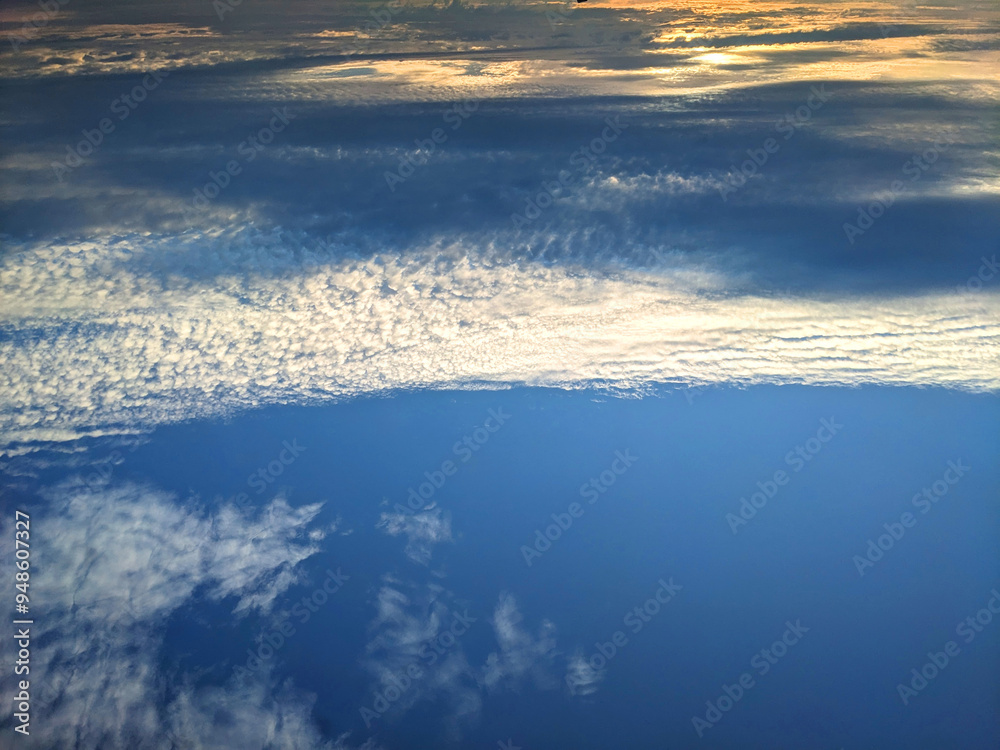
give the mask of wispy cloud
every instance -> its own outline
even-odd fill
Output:
[[[164,737],[173,737],[181,748],[276,746],[327,749],[310,717],[311,699],[288,684],[278,689],[267,675],[254,684],[196,684],[195,675],[164,673],[160,658],[169,616],[197,600],[231,603],[235,613],[268,612],[282,593],[298,579],[297,565],[318,550],[306,533],[319,507],[292,508],[282,500],[274,500],[265,519],[249,520],[234,507],[223,506],[211,515],[186,507],[169,494],[146,487],[113,483],[95,494],[71,482],[49,491],[47,512],[35,516],[34,553],[46,562],[35,571],[33,582],[46,595],[37,598],[31,666],[35,698],[31,737],[41,747],[73,747],[82,750],[142,750],[163,747]],[[0,546],[4,560],[13,560],[12,534],[4,533]]]
[[[515,689],[525,676],[531,676],[537,686],[551,688],[555,683],[551,673],[551,665],[554,658],[555,640],[555,624],[545,619],[539,627],[538,636],[533,636],[522,627],[523,617],[512,594],[505,592],[501,594],[492,619],[492,623],[499,649],[488,656],[482,675],[482,681],[486,688],[492,690],[502,687]]]
[[[597,691],[599,682],[604,678],[605,669],[596,669],[589,664],[585,655],[581,652],[576,652],[568,661],[565,681],[574,695],[590,695]]]
[[[378,526],[392,536],[405,535],[408,541],[405,550],[408,557],[421,564],[427,565],[431,558],[434,545],[451,540],[450,515],[432,504],[418,513],[406,513],[398,512],[381,514]]]

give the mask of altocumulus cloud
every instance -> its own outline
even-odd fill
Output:
[[[169,238],[133,238],[31,248],[7,258],[0,274],[0,328],[11,333],[0,340],[0,429],[8,442],[75,438],[83,431],[111,427],[143,427],[272,402],[309,401],[405,387],[503,387],[513,384],[584,388],[599,382],[626,389],[667,382],[944,385],[975,390],[995,390],[1000,384],[1000,294],[965,295],[918,291],[889,297],[791,298],[776,299],[724,293],[731,283],[723,271],[625,269],[613,274],[580,265],[472,260],[460,242],[359,259],[316,254],[307,243],[243,232],[227,243],[209,241],[195,263],[191,246],[179,250]]]

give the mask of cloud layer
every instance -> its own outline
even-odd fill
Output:
[[[565,264],[490,262],[467,256],[462,246],[414,248],[408,256],[377,256],[367,260],[335,260],[282,238],[248,231],[200,246],[196,263],[170,237],[62,244],[31,250],[7,263],[0,277],[0,321],[7,333],[0,342],[0,429],[8,442],[68,438],[99,427],[143,427],[268,403],[338,398],[398,388],[501,387],[517,384],[573,388],[601,385],[615,389],[640,389],[663,382],[941,385],[989,391],[1000,386],[1000,294],[994,291],[824,298],[737,295],[726,291],[734,283],[719,269],[674,267],[605,271]]]

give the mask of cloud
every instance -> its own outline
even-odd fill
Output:
[[[7,261],[0,279],[0,350],[0,430],[8,443],[76,436],[97,429],[148,429],[158,424],[252,408],[262,403],[313,402],[399,388],[500,388],[518,384],[570,388],[607,384],[616,389],[643,389],[662,382],[758,384],[762,383],[939,385],[976,390],[1000,388],[1000,291],[985,290],[974,296],[945,292],[777,297],[734,293],[739,284],[719,265],[664,255],[639,267],[605,267],[582,258],[557,264],[468,255],[460,239],[366,259],[350,258],[291,237],[244,230],[215,238],[204,235],[182,246],[170,237],[65,242],[29,249]],[[418,520],[387,520],[393,530],[409,535],[414,553],[446,537],[446,519],[432,514]]]
[[[517,385],[647,391],[662,383],[934,385],[985,391],[1000,388],[996,288],[971,297],[947,293],[973,273],[996,234],[996,149],[986,123],[997,87],[976,50],[930,54],[951,33],[941,21],[956,9],[916,8],[893,20],[891,40],[875,26],[888,10],[826,3],[768,10],[618,1],[586,4],[552,27],[553,2],[406,4],[363,56],[340,57],[353,29],[371,15],[372,3],[308,4],[309,13],[244,3],[218,25],[190,0],[159,14],[137,3],[110,20],[102,3],[74,0],[21,51],[9,76],[63,75],[11,89],[3,113],[14,134],[0,154],[5,189],[0,211],[7,232],[0,274],[0,454],[13,458],[38,446],[281,403],[308,403],[408,388],[504,388]],[[133,73],[157,65],[217,67],[212,76],[177,71],[60,183],[51,168],[132,82]],[[945,131],[957,141],[856,246],[848,245],[842,227],[889,187],[906,162]],[[832,81],[833,99],[723,204],[720,182],[775,133],[776,117],[802,107],[813,81]],[[296,113],[291,125],[194,215],[193,199],[277,104]],[[446,517],[385,521],[418,558],[447,535]],[[442,125],[450,138],[396,193],[382,177]],[[567,168],[577,179],[528,227],[512,229],[511,218]],[[604,117],[621,115],[629,129],[579,172],[570,156],[602,132]],[[472,118],[455,133],[442,119],[449,102],[482,98]],[[959,35],[977,41],[989,14],[979,13]],[[59,59],[35,74],[35,54]],[[777,298],[771,290],[788,286],[800,293]],[[58,102],[59,118],[38,102]]]
[[[465,724],[476,721],[482,702],[474,671],[466,658],[463,639],[469,629],[480,627],[477,615],[458,605],[449,591],[436,584],[405,584],[388,577],[377,598],[377,613],[369,627],[371,633],[363,665],[376,680],[375,691],[362,702],[394,720],[423,700],[442,700],[450,707],[449,733],[457,735]],[[390,687],[396,696],[383,712],[374,701],[376,693],[384,693]],[[407,677],[409,668],[418,668],[419,677]],[[405,679],[406,688],[400,691],[394,689]]]
[[[323,741],[310,719],[311,699],[287,683],[276,688],[266,674],[255,684],[194,685],[194,675],[167,673],[162,669],[161,654],[167,620],[182,607],[201,601],[231,602],[236,613],[268,612],[278,597],[297,579],[297,565],[318,550],[306,537],[318,507],[291,508],[281,499],[273,501],[264,519],[250,520],[228,505],[209,515],[180,505],[170,494],[130,484],[113,484],[95,493],[70,481],[49,492],[47,511],[32,518],[34,559],[46,561],[34,570],[31,590],[45,593],[33,598],[31,673],[33,703],[31,738],[26,747],[57,747],[81,750],[141,750],[164,747],[164,738],[173,736],[181,748],[288,747],[333,750],[334,746]],[[3,560],[14,560],[9,528],[0,543]],[[10,677],[4,674],[2,689],[10,695],[13,687]],[[2,631],[12,637],[9,624]]]
[[[483,670],[482,681],[487,689],[494,690],[500,687],[515,688],[524,676],[530,674],[538,686],[552,688],[553,682],[548,670],[552,660],[555,647],[555,625],[546,619],[542,622],[537,637],[533,637],[519,625],[524,620],[511,593],[502,592],[492,619],[492,624],[500,650],[489,655]]]
[[[557,684],[552,672],[556,657],[555,625],[544,619],[534,636],[522,627],[523,618],[512,595],[502,592],[490,621],[498,648],[490,653],[480,668],[472,668],[466,654],[466,634],[483,627],[478,614],[459,605],[450,591],[437,584],[404,583],[388,576],[385,584],[379,591],[364,665],[376,680],[375,690],[366,702],[366,707],[374,708],[393,721],[422,701],[441,699],[450,706],[445,729],[452,738],[458,739],[466,728],[479,720],[485,691],[517,690],[528,677],[538,689],[553,689]],[[394,695],[387,708],[378,708],[376,695]],[[482,633],[474,632],[468,635],[468,643],[482,643]],[[417,667],[419,677],[405,680],[409,669]]]
[[[422,94],[432,96],[455,90],[440,80],[427,81],[422,68],[429,60],[455,58],[490,63],[499,51],[506,62],[526,52],[530,59],[513,82],[515,90],[538,92],[572,85],[573,66],[600,69],[599,78],[631,93],[659,85],[658,74],[648,83],[617,74],[654,60],[660,69],[668,68],[672,80],[685,75],[680,68],[707,48],[761,52],[780,51],[769,66],[755,69],[755,75],[785,79],[801,71],[802,62],[826,62],[847,46],[856,49],[867,41],[886,47],[887,35],[893,40],[883,56],[912,55],[935,50],[967,50],[963,36],[992,34],[991,14],[948,6],[848,8],[844,3],[823,2],[787,7],[735,8],[727,3],[683,7],[653,0],[587,4],[530,1],[440,4],[410,0],[398,6],[375,2],[299,3],[278,6],[273,2],[221,6],[233,8],[222,19],[195,0],[154,8],[136,3],[112,13],[99,3],[74,0],[54,14],[6,61],[5,77],[27,78],[137,74],[151,67],[175,69],[211,68],[223,74],[264,69],[294,72],[305,64],[354,65],[364,62],[396,69],[388,75],[409,85],[373,88],[366,98],[392,96],[391,89],[423,88]],[[8,31],[14,37],[36,7],[27,3],[24,12],[7,11]],[[744,76],[738,71],[728,71],[714,82],[732,84]],[[709,72],[695,64],[694,76],[723,72],[718,64]]]
[[[590,695],[597,691],[599,682],[604,678],[605,669],[595,669],[588,664],[585,656],[578,652],[570,658],[567,665],[566,681],[573,695]]]
[[[235,684],[227,687],[183,688],[167,710],[168,737],[182,750],[217,750],[225,748],[292,748],[298,750],[375,750],[378,746],[370,737],[361,746],[349,745],[349,735],[345,733],[332,741],[321,739],[310,716],[314,698],[297,691],[287,682],[274,691],[261,682]]]
[[[408,541],[405,551],[409,558],[425,566],[430,562],[433,545],[452,540],[449,514],[444,512],[432,503],[425,509],[417,513],[382,513],[377,525],[392,536],[405,535]]]

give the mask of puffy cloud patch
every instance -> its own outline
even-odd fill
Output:
[[[413,248],[409,255],[383,254],[364,259],[313,247],[311,242],[248,231],[181,244],[173,237],[132,237],[31,248],[8,259],[0,271],[0,429],[9,443],[74,437],[92,430],[129,430],[271,403],[316,401],[399,388],[501,388],[516,384],[576,388],[602,383],[624,391],[666,382],[938,385],[992,391],[1000,386],[1000,292],[985,288],[976,295],[942,292],[778,298],[725,292],[734,285],[724,272],[699,263],[693,270],[676,257],[666,266],[604,270],[569,260],[559,265],[469,255],[461,242]]]

